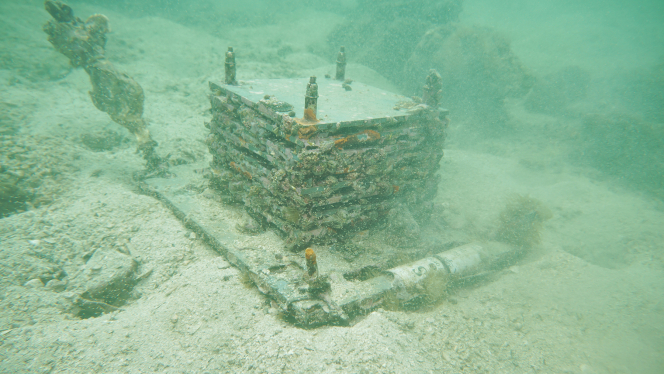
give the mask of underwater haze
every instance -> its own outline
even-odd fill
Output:
[[[81,22],[72,21],[65,9],[55,21],[42,0],[0,0],[0,373],[330,373],[663,373],[664,365],[664,1],[356,0],[214,1],[210,0],[66,1]],[[211,106],[209,82],[224,81],[227,49],[233,46],[239,84],[254,79],[287,79],[334,76],[339,46],[345,46],[347,91],[369,85],[408,102],[409,109],[428,99],[422,92],[432,68],[442,77],[441,106],[450,112],[435,196],[416,196],[363,227],[338,229],[339,243],[314,243],[311,250],[285,250],[287,239],[270,219],[260,221],[222,186],[227,175],[210,166],[218,161],[210,151],[211,123],[219,118]],[[422,294],[411,304],[386,291],[354,312],[349,322],[303,326],[275,294],[270,297],[234,256],[223,257],[191,221],[202,209],[219,228],[219,240],[248,258],[278,251],[283,267],[262,269],[265,275],[291,266],[303,270],[299,288],[329,302],[330,291],[306,278],[314,273],[325,283],[350,285],[384,276],[386,270],[469,243],[495,243],[518,252],[519,256],[469,275],[429,280],[409,291]],[[160,177],[175,200],[188,195],[205,203],[185,214],[146,191],[145,182]],[[71,35],[58,21],[86,33],[85,43],[56,49],[53,34]],[[282,211],[291,225],[303,221],[304,214],[291,205]],[[422,165],[399,163],[415,176]],[[406,207],[412,200],[426,201],[416,209]],[[181,190],[174,181],[192,176]],[[321,95],[318,108],[325,113],[325,97]]]

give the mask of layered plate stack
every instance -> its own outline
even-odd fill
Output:
[[[318,82],[318,109],[315,120],[304,116],[304,96],[309,79],[266,79],[243,81],[237,86],[211,82],[212,119],[207,143],[213,157],[212,168],[216,186],[244,205],[252,216],[277,228],[291,249],[314,243],[330,243],[344,239],[350,233],[370,228],[398,204],[403,204],[414,212],[432,199],[437,191],[439,165],[448,122],[446,110],[434,109],[399,95],[356,82],[349,91],[338,81],[327,79]]]

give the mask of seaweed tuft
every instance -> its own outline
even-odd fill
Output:
[[[496,234],[496,239],[507,244],[518,246],[524,248],[529,248],[540,243],[544,222],[552,217],[551,211],[540,201],[534,198],[528,196],[516,195],[509,200],[506,206],[501,212],[499,218],[499,225]]]

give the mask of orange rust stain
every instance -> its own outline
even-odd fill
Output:
[[[321,122],[317,119],[313,110],[309,108],[308,108],[304,110],[304,114],[303,118],[294,118],[295,122],[303,126],[307,126]]]
[[[307,139],[317,132],[317,127],[314,125],[310,125],[308,126],[304,126],[299,128],[298,131],[298,136],[301,138]]]
[[[313,109],[309,108],[306,108],[304,111],[304,120],[310,122],[314,122],[318,121],[314,112]]]
[[[376,141],[381,138],[381,134],[373,130],[366,130],[359,133],[351,135],[335,140],[335,146],[340,149],[346,146],[351,146],[355,144],[362,143],[366,143]]]
[[[242,170],[235,162],[231,161],[229,164],[235,171],[242,174],[249,179],[253,179],[252,175],[248,172]]]
[[[340,138],[342,139],[338,139],[334,142],[336,147],[339,148],[343,148],[344,145],[348,142],[348,138]]]
[[[372,141],[379,140],[381,137],[380,133],[377,132],[373,130],[365,130],[363,133],[367,134],[368,138],[368,141]]]
[[[317,271],[317,267],[316,256],[312,248],[307,248],[305,251],[305,256],[308,274],[310,276],[314,275]]]
[[[310,262],[314,264],[316,264],[316,257],[315,253],[312,248],[307,248],[305,251],[305,258],[308,263]]]

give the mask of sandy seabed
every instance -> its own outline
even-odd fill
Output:
[[[441,165],[442,180],[436,203],[442,225],[478,237],[486,237],[508,197],[516,193],[540,199],[552,212],[538,247],[526,260],[504,271],[491,282],[457,292],[447,300],[415,312],[376,310],[349,327],[297,328],[285,321],[276,309],[226,261],[185,228],[161,202],[139,193],[131,175],[143,167],[130,135],[93,106],[88,96],[89,80],[83,71],[73,70],[60,79],[26,79],[11,69],[4,69],[0,96],[6,116],[20,127],[14,135],[3,137],[3,150],[34,170],[43,169],[43,205],[0,220],[0,373],[97,373],[334,372],[367,373],[661,373],[664,369],[664,208],[657,202],[544,155],[514,152],[501,156],[464,149],[448,149]],[[272,28],[239,30],[223,39],[158,18],[131,19],[113,12],[79,6],[78,14],[104,13],[110,18],[113,30],[107,47],[109,58],[141,84],[146,91],[146,114],[160,153],[188,162],[209,159],[204,141],[208,119],[207,81],[223,76],[223,53],[227,44],[246,45],[253,59],[240,67],[239,77],[303,76],[332,69],[329,62],[296,48],[289,57],[270,64],[277,43],[286,43],[295,33]],[[120,310],[83,320],[66,312],[68,290],[52,290],[33,280],[55,268],[74,274],[91,251],[123,248],[139,261],[141,272],[152,272],[135,287],[135,297]],[[3,5],[4,48],[18,48],[22,54],[42,61],[44,74],[56,74],[67,62],[50,47],[40,27],[48,18],[38,1],[23,5]],[[104,131],[119,133],[127,139],[109,151],[95,152],[81,142],[82,135]],[[348,72],[358,80],[390,89],[389,82],[362,66],[352,66]],[[515,121],[537,121],[515,108]],[[306,28],[307,17],[292,26]],[[325,17],[333,26],[335,17]]]

